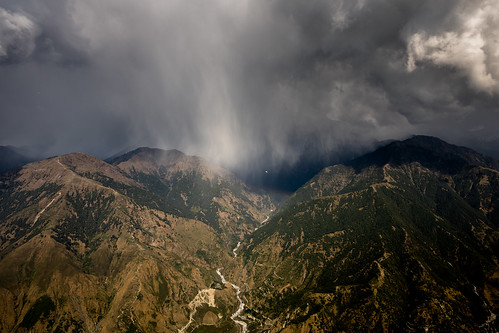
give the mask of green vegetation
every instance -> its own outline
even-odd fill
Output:
[[[132,174],[134,179],[143,184],[156,196],[161,199],[161,204],[160,208],[164,208],[177,212],[184,217],[198,219],[217,229],[219,228],[218,219],[218,214],[219,206],[213,202],[213,198],[221,196],[221,190],[222,186],[203,178],[201,174],[197,172],[193,172],[186,174],[179,172],[169,176],[168,178],[163,177],[159,174],[148,174],[136,172]],[[198,212],[191,210],[194,207],[199,207]]]
[[[387,169],[389,183],[380,171],[369,169],[364,173],[353,174],[343,181],[344,186],[327,185],[335,176],[324,172],[308,183],[299,194],[302,201],[296,201],[296,196],[265,225],[253,234],[252,238],[241,252],[245,263],[265,263],[262,267],[276,267],[269,272],[259,266],[254,267],[257,286],[251,293],[251,298],[258,312],[269,313],[273,319],[285,313],[293,313],[288,322],[296,324],[306,321],[322,305],[321,315],[333,324],[328,329],[335,331],[357,331],[366,329],[396,331],[405,329],[405,325],[449,325],[455,329],[465,327],[472,332],[477,329],[477,323],[484,321],[488,311],[471,286],[483,286],[490,272],[498,269],[492,258],[498,255],[489,247],[484,247],[477,231],[494,224],[481,211],[474,208],[467,197],[463,197],[442,177],[416,165],[398,169]],[[310,297],[318,293],[324,295],[333,295],[334,303],[316,303],[317,299]],[[445,306],[452,308],[459,321],[451,324],[444,310]],[[269,240],[278,240],[282,250],[276,259]],[[432,313],[429,317],[421,321],[421,313]],[[436,299],[443,305],[432,306]],[[292,285],[279,291],[287,282]]]
[[[168,283],[164,276],[160,273],[157,277],[158,281],[158,301],[160,304],[164,302],[167,298],[169,294],[169,290]]]
[[[44,197],[55,195],[62,187],[62,185],[51,183],[47,183],[35,190],[29,191],[16,191],[16,187],[20,185],[12,180],[6,179],[4,174],[0,181],[0,221],[5,221],[14,214],[20,212],[30,206],[39,202]]]
[[[93,190],[89,192],[84,191],[67,194],[64,198],[70,207],[71,214],[69,218],[63,220],[55,229],[56,233],[53,238],[61,244],[65,244],[68,249],[71,249],[77,239],[88,245],[92,239],[98,232],[102,232],[109,228],[110,224],[108,220],[113,212],[112,204],[115,200],[114,196],[102,191]],[[93,244],[93,248],[97,248],[97,244]]]
[[[41,318],[46,317],[52,312],[56,310],[55,304],[49,296],[44,295],[37,299],[37,300],[28,311],[21,322],[20,326],[28,329],[32,328]]]
[[[69,332],[69,331],[77,333],[81,333],[85,332],[82,321],[77,320],[73,319],[74,318],[70,318],[61,323],[54,329],[54,333],[62,333]]]

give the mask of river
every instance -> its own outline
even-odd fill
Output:
[[[241,326],[242,330],[242,333],[247,333],[247,323],[241,320],[240,321],[240,316],[244,310],[245,304],[241,298],[240,295],[241,292],[240,287],[226,280],[222,273],[221,272],[222,268],[218,268],[216,271],[217,273],[220,277],[224,285],[229,284],[233,287],[236,292],[236,296],[239,302],[239,306],[236,312],[231,315],[231,319],[237,324]]]
[[[234,257],[237,257],[237,251],[239,248],[241,244],[241,242],[238,242],[236,247],[233,249],[233,253]]]
[[[194,316],[197,310],[197,307],[205,303],[211,306],[215,306],[215,290],[210,288],[211,289],[205,289],[200,291],[193,301],[189,305],[191,312],[188,323],[182,328],[177,332],[184,333],[189,326],[194,322]],[[240,295],[241,291],[240,287],[226,280],[221,271],[224,268],[218,268],[216,271],[220,277],[224,285],[229,284],[233,287],[236,292],[236,297],[239,302],[239,306],[236,312],[231,315],[231,319],[242,328],[242,333],[247,333],[247,323],[241,320],[241,315],[244,311],[245,305]],[[241,242],[238,242],[236,247],[232,250],[234,257],[237,257],[237,251],[241,245]],[[269,220],[269,216],[265,216],[267,217],[260,223],[263,225]],[[258,228],[254,229],[257,230]]]

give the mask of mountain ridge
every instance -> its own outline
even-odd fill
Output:
[[[462,168],[466,166],[479,166],[491,168],[495,170],[499,170],[499,159],[492,158],[479,153],[469,148],[450,144],[436,137],[420,135],[416,135],[408,139],[401,141],[394,141],[372,152],[362,156],[344,164],[354,167],[357,171],[370,165],[374,165],[381,166],[388,163],[401,165],[400,164],[416,161],[429,168],[446,172],[457,172]]]
[[[270,332],[389,331],[418,331],[425,327],[437,331],[496,331],[493,324],[499,308],[498,225],[499,171],[489,168],[488,159],[475,158],[475,152],[450,145],[436,138],[418,137],[407,142],[395,142],[351,162],[326,168],[299,189],[270,219],[241,245],[242,272],[237,273],[241,283],[248,283],[248,312],[264,315],[273,323]],[[448,155],[436,160],[421,157],[421,140],[424,146],[430,142],[437,143],[436,147],[425,147],[424,151],[448,148]],[[406,144],[416,152],[413,156],[400,148]],[[255,329],[265,327],[264,321],[256,321]],[[452,161],[458,161],[457,167],[450,165]]]
[[[394,142],[350,162],[329,166],[318,173],[277,209],[266,194],[254,190],[229,172],[199,157],[186,155],[176,150],[167,151],[143,147],[106,162],[87,154],[75,153],[55,157],[0,174],[0,270],[0,331],[54,331],[188,332],[217,331],[238,332],[242,326],[237,321],[246,323],[249,332],[415,331],[478,331],[495,332],[495,315],[499,310],[499,171],[495,170],[494,160],[467,149],[430,137],[416,137],[400,142]]]
[[[216,171],[214,181],[203,180],[196,172],[195,165],[189,165],[189,172],[181,175],[185,184],[197,184],[198,180],[213,197],[201,199],[203,193],[189,192],[189,200],[198,201],[212,208],[213,215],[190,211],[192,206],[178,207],[162,197],[141,178],[133,179],[126,171],[90,155],[81,153],[73,153],[32,163],[0,175],[0,294],[4,301],[0,305],[0,330],[25,332],[31,330],[39,332],[118,331],[177,331],[189,321],[189,300],[194,299],[199,290],[207,288],[218,279],[216,268],[230,265],[231,247],[263,219],[263,211],[271,207],[270,199],[241,186],[231,178],[225,179]],[[216,293],[220,308],[209,310],[215,314],[215,324],[236,331],[236,325],[230,318],[231,308],[237,306],[230,290],[221,290]],[[159,184],[164,181],[159,170],[146,179]],[[173,194],[182,203],[186,185]]]

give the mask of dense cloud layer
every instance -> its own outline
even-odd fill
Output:
[[[34,22],[24,15],[19,13],[12,13],[0,7],[0,62],[6,62],[21,61],[29,57],[35,48],[35,39],[39,33],[38,28]]]
[[[144,145],[178,149],[201,155],[228,166],[256,166],[260,161],[270,167],[293,163],[304,155],[339,154],[366,149],[379,140],[402,138],[411,134],[428,134],[493,152],[499,141],[499,3],[494,0],[467,1],[351,0],[253,0],[249,1],[217,0],[84,0],[3,0],[0,11],[0,144],[35,145],[48,154],[82,151],[105,156],[129,147]]]
[[[446,66],[457,69],[468,79],[470,86],[478,90],[493,94],[499,93],[499,2],[494,0],[486,1],[477,2],[466,2],[459,4],[443,24],[434,28],[425,29],[419,26],[417,31],[411,31],[408,35],[408,70],[412,72],[417,68],[417,62],[428,62],[438,66]]]

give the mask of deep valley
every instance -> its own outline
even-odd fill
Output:
[[[396,141],[351,161],[326,167],[285,200],[277,203],[272,193],[247,185],[233,174],[198,157],[186,155],[178,151],[140,148],[105,162],[90,155],[74,153],[27,164],[0,174],[0,332],[440,332],[497,332],[499,307],[499,161],[431,137],[417,136],[403,141]]]

